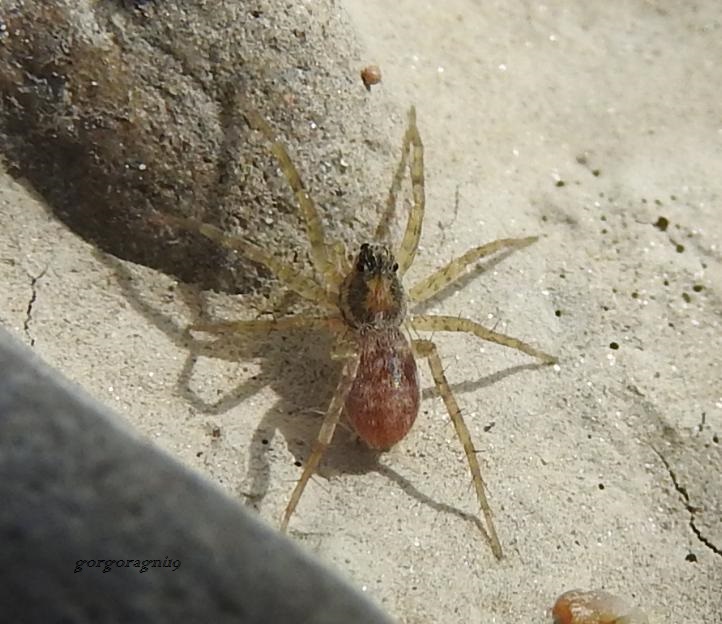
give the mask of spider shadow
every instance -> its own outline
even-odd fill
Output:
[[[483,536],[490,548],[493,546],[488,532],[479,515],[466,512],[446,503],[442,503],[435,500],[425,494],[406,478],[390,467],[379,463],[375,471],[396,484],[402,491],[422,504],[434,510],[439,513],[455,516],[475,526]]]
[[[477,379],[453,383],[450,383],[449,386],[455,395],[478,391],[494,385],[506,378],[527,371],[533,371],[547,367],[548,365],[540,363],[526,363],[512,366]],[[440,396],[435,386],[433,386],[422,390],[422,399],[425,400]]]
[[[208,416],[228,414],[268,386],[279,399],[268,407],[253,431],[246,459],[247,471],[235,490],[248,506],[259,510],[270,486],[271,462],[269,457],[278,433],[299,466],[306,460],[311,446],[317,435],[340,373],[340,364],[329,358],[335,338],[327,331],[306,329],[301,332],[273,331],[262,334],[225,334],[220,338],[198,338],[169,314],[150,302],[127,265],[112,256],[96,250],[95,256],[112,271],[128,304],[151,324],[164,333],[177,348],[187,353],[175,384],[175,392],[198,413]],[[342,420],[331,445],[324,455],[319,473],[329,472],[356,475],[377,472],[396,484],[409,496],[441,513],[451,514],[477,525],[488,540],[483,524],[477,516],[432,499],[391,468],[380,463],[381,454],[360,444]],[[217,400],[209,401],[201,396],[191,387],[198,360],[205,357],[234,364],[254,360],[260,364],[260,372],[241,381]],[[453,392],[468,392],[487,387],[510,375],[540,367],[535,363],[511,367],[480,379],[452,384]],[[205,307],[202,296],[196,287],[179,284],[175,293],[197,319]],[[423,390],[423,398],[437,395],[434,387]],[[211,450],[218,441],[214,440],[208,443]]]
[[[258,509],[269,489],[271,465],[269,457],[279,432],[281,442],[287,445],[297,465],[304,462],[317,435],[340,374],[340,364],[330,357],[334,340],[333,334],[322,330],[276,331],[253,334],[224,334],[219,337],[189,331],[187,326],[152,302],[149,294],[126,264],[112,256],[96,250],[94,256],[110,269],[128,305],[152,325],[164,333],[175,347],[186,354],[174,387],[174,392],[199,414],[207,417],[224,415],[235,410],[265,388],[271,388],[278,398],[265,412],[254,429],[246,458],[247,470],[245,481],[238,484],[237,491],[247,504]],[[343,474],[364,474],[376,468],[378,454],[358,443],[342,422],[337,429],[331,449],[325,454],[321,474],[326,470]],[[193,387],[198,364],[203,357],[235,365],[253,361],[260,367],[258,374],[248,375],[220,397],[209,400],[206,392],[202,397]],[[195,287],[179,283],[174,293],[197,320],[202,315],[205,305],[201,292]],[[204,451],[216,448],[221,440],[213,440]]]

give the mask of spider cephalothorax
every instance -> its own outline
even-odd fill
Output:
[[[401,281],[398,275],[398,265],[390,248],[386,245],[364,243],[361,248],[351,271],[342,283],[339,294],[339,307],[345,321],[355,329],[375,328],[379,329],[400,326],[406,316],[406,299]]]

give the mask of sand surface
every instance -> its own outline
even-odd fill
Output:
[[[560,356],[558,367],[540,368],[523,355],[461,335],[434,335],[476,444],[506,557],[498,563],[467,514],[476,513],[476,503],[463,452],[425,366],[421,366],[425,401],[413,433],[377,463],[342,430],[318,477],[309,485],[292,524],[292,535],[370,594],[401,622],[550,622],[547,611],[558,594],[575,587],[607,589],[646,609],[652,623],[719,622],[722,611],[722,331],[722,198],[721,10],[715,1],[697,3],[694,8],[668,3],[483,3],[464,0],[438,3],[345,1],[369,56],[361,60],[381,65],[384,90],[399,102],[398,138],[403,133],[403,111],[414,102],[425,147],[428,207],[420,252],[409,274],[409,284],[472,246],[496,238],[540,234],[540,241],[475,274],[426,308],[431,312],[468,316]],[[232,317],[238,305],[231,297],[201,293],[157,272],[107,257],[60,225],[33,194],[4,174],[0,179],[0,321],[51,364],[126,417],[140,431],[276,523],[318,429],[337,368],[327,358],[328,342],[319,336],[291,335],[248,341],[187,337],[185,329],[204,307]]]

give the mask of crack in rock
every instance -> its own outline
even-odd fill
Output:
[[[40,273],[35,276],[28,274],[31,280],[30,284],[31,290],[31,296],[26,309],[26,314],[23,326],[25,333],[29,340],[31,348],[35,346],[35,340],[30,331],[30,327],[32,320],[32,315],[33,307],[37,298],[37,282],[46,274],[48,267],[46,266]]]
[[[689,515],[689,526],[699,541],[711,551],[717,555],[722,557],[722,549],[714,544],[711,540],[704,536],[700,530],[696,525],[695,520],[695,514],[699,509],[690,503],[689,495],[685,487],[680,484],[674,471],[669,463],[662,453],[652,446],[652,449],[658,456],[665,467],[669,475],[675,489],[681,497],[684,503],[685,508]]]

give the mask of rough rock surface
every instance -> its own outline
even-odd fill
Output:
[[[246,123],[242,113],[252,108],[264,115],[303,165],[301,173],[318,204],[332,236],[351,242],[368,231],[366,225],[381,204],[379,190],[369,183],[382,172],[359,164],[388,161],[391,150],[388,107],[384,100],[369,97],[359,78],[358,49],[343,11],[330,1],[295,4],[264,0],[257,2],[90,2],[86,0],[1,0],[0,5],[0,142],[10,170],[44,197],[54,214],[86,239],[118,257],[156,268],[207,288],[241,293],[258,286],[258,268],[200,237],[165,231],[149,219],[154,211],[197,217],[223,227],[298,263],[304,259],[305,235],[291,192],[270,155],[266,140]]]
[[[259,624],[267,622],[372,623],[390,621],[360,594],[305,555],[293,543],[259,521],[220,490],[132,432],[120,419],[39,361],[30,351],[0,328],[0,500],[0,532],[4,564],[0,572],[0,606],[4,622],[138,623],[206,622]]]

